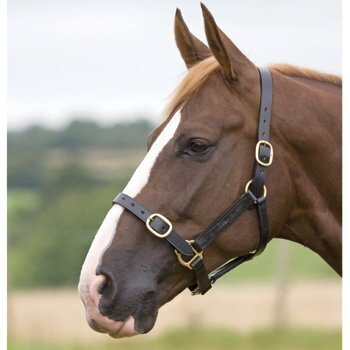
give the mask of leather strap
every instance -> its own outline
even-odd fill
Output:
[[[270,132],[270,123],[272,107],[272,79],[270,71],[267,67],[259,67],[258,70],[259,70],[261,91],[260,105],[258,127],[258,140],[269,140]]]
[[[119,204],[132,213],[141,220],[146,223],[147,219],[151,216],[152,212],[129,196],[124,193],[119,193],[112,202],[115,204]],[[184,255],[188,257],[193,257],[193,252],[191,246],[181,237],[173,229],[168,236],[164,237],[172,246]],[[160,218],[155,216],[155,219],[150,222],[150,226],[156,231],[160,234],[165,234],[169,228],[169,225]]]
[[[268,219],[267,210],[266,199],[264,199],[264,200],[258,203],[257,206],[258,215],[259,219],[260,239],[259,245],[255,252],[254,256],[260,255],[264,250],[265,249],[268,242],[268,234],[269,230]]]
[[[207,271],[203,262],[203,259],[196,259],[191,265],[195,273],[196,279],[195,287],[198,292],[198,294],[205,294],[212,287],[212,283],[210,279]],[[194,289],[193,287],[193,291],[190,286],[189,288],[194,296]]]
[[[217,238],[220,233],[221,233],[237,219],[240,215],[254,204],[254,199],[249,192],[244,194],[237,200],[218,217],[209,225],[205,231],[196,238],[193,245],[196,248],[203,250],[211,244],[213,240]]]
[[[270,71],[265,67],[259,68],[261,91],[261,95],[259,111],[258,132],[258,143],[256,155],[258,159],[256,159],[253,174],[253,180],[250,186],[250,189],[256,197],[261,197],[263,194],[263,188],[266,180],[267,172],[267,167],[260,163],[268,164],[271,159],[272,154],[271,153],[272,148],[269,147],[264,141],[269,143],[270,124],[272,105],[272,79]],[[261,163],[258,162],[260,159]]]

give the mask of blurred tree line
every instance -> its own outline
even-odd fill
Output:
[[[21,131],[10,131],[8,135],[8,265],[9,287],[24,288],[48,286],[77,285],[81,267],[88,249],[97,230],[111,205],[112,198],[124,187],[138,163],[145,153],[146,138],[153,126],[147,119],[126,123],[120,123],[104,128],[94,122],[81,120],[74,121],[61,130],[51,130],[36,125]]]

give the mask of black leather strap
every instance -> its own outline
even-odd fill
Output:
[[[132,213],[141,220],[146,223],[152,212],[129,196],[124,193],[119,193],[112,202],[115,204],[119,204]],[[184,255],[188,257],[193,257],[193,252],[191,246],[181,237],[173,229],[168,236],[164,238],[176,249]],[[155,219],[150,222],[150,226],[156,231],[162,234],[166,233],[169,227],[169,225],[160,218],[156,217]]]
[[[195,273],[196,279],[196,284],[195,282],[196,289],[198,292],[198,294],[204,294],[212,287],[212,283],[210,279],[207,271],[203,262],[203,259],[196,259],[191,265]],[[192,294],[194,294],[192,289],[189,287],[190,291],[191,290]]]
[[[259,70],[261,91],[260,105],[258,127],[258,140],[269,140],[270,132],[270,123],[272,107],[272,79],[270,71],[267,67],[259,67],[258,70]]]
[[[258,142],[259,146],[257,146],[258,152],[257,151],[258,161],[256,158],[253,174],[253,180],[250,186],[250,189],[256,197],[262,197],[267,174],[267,167],[259,163],[258,159],[264,164],[268,164],[271,159],[271,148],[264,143],[263,141],[269,142],[270,132],[270,125],[272,105],[272,79],[271,74],[268,68],[263,67],[259,68],[261,91],[261,95],[259,111],[258,130]]]
[[[216,282],[216,280],[223,276],[223,275],[227,273],[241,264],[252,259],[255,255],[255,253],[248,253],[248,254],[241,256],[238,257],[230,260],[226,263],[211,273],[209,274],[209,278],[212,284]]]
[[[268,234],[269,230],[268,219],[267,211],[266,198],[261,198],[257,203],[257,208],[259,223],[260,239],[259,244],[254,254],[256,256],[261,254],[264,250],[265,249],[268,242]]]
[[[208,226],[206,230],[195,239],[193,246],[198,249],[203,250],[212,243],[213,240],[217,238],[220,233],[221,233],[229,226],[245,211],[254,204],[254,197],[251,196],[250,191],[244,194],[237,200],[218,217]]]

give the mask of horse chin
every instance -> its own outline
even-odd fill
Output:
[[[140,305],[133,314],[133,316],[135,320],[135,325],[134,327],[136,332],[142,334],[149,332],[154,326],[156,322],[158,314],[158,307],[154,304],[150,305],[149,303],[145,303],[147,304]]]
[[[108,332],[108,335],[114,338],[121,338],[134,336],[139,334],[143,334],[148,332],[154,327],[157,317],[158,312],[150,314],[145,316],[142,311],[140,316],[136,311],[134,316],[130,316],[122,325],[118,331],[114,332]]]
[[[114,338],[117,338],[130,337],[138,334],[139,333],[135,331],[135,321],[133,317],[131,315],[122,325],[116,332],[108,332],[108,335]]]
[[[157,300],[154,293],[148,293],[143,299],[133,310],[135,311],[130,312],[124,321],[122,321],[116,317],[116,310],[109,310],[109,312],[104,312],[104,310],[100,310],[103,319],[107,319],[115,326],[106,328],[108,335],[114,338],[118,338],[129,337],[139,334],[143,334],[149,332],[154,326],[157,319],[158,311],[158,305]]]

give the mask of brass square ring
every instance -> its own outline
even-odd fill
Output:
[[[256,144],[255,155],[256,161],[262,166],[267,167],[271,165],[273,161],[273,148],[271,143],[267,141],[263,140],[261,140]],[[261,145],[268,146],[266,147],[270,148],[270,156],[268,162],[266,162],[262,161],[259,157],[259,150]]]

